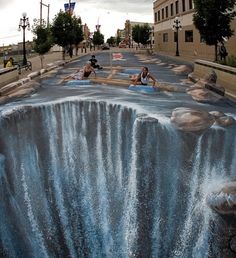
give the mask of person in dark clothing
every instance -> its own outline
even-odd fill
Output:
[[[93,56],[92,54],[91,59],[89,59],[90,62],[92,67],[94,68],[103,69],[103,67],[101,67],[101,66],[97,64],[97,59],[96,59],[94,54]]]
[[[73,55],[73,47],[71,45],[68,50],[68,53],[70,57],[71,59]]]
[[[222,60],[226,61],[226,57],[228,54],[226,49],[224,45],[224,43],[222,43],[219,49],[220,60]]]

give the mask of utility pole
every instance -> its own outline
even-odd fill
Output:
[[[42,0],[40,2],[40,26],[42,26]]]
[[[47,27],[49,27],[49,16],[50,4],[48,4],[48,10],[47,23]]]
[[[49,12],[50,4],[47,5],[42,2],[42,0],[40,2],[40,26],[42,26],[42,6],[44,6],[48,8],[47,22],[47,26],[49,26]]]
[[[69,0],[69,14],[72,15],[71,8],[71,0]]]

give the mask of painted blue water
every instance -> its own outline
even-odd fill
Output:
[[[171,111],[177,107],[189,107],[210,111],[219,110],[235,117],[235,107],[223,102],[212,105],[195,103],[186,93],[158,92],[154,94],[139,93],[115,87],[96,85],[87,85],[78,87],[61,84],[62,79],[75,70],[63,68],[40,79],[42,89],[32,97],[0,107],[0,257],[93,257],[97,258],[112,257],[195,258],[218,257],[218,250],[212,230],[212,223],[217,219],[205,203],[206,196],[217,184],[235,178],[236,155],[235,150],[235,126],[227,128],[213,127],[202,134],[188,134],[177,131],[170,122]],[[183,81],[168,69],[159,67],[151,70],[157,73],[158,81],[173,84],[184,89],[188,87]],[[122,75],[128,78],[130,68]],[[102,70],[100,75],[108,76]]]
[[[217,253],[210,225],[215,216],[205,203],[206,196],[217,181],[228,180],[235,176],[236,156],[235,146],[236,140],[234,127],[225,129],[214,126],[203,134],[186,134],[178,131],[170,124],[164,105],[160,107],[155,116],[156,103],[164,103],[164,95],[160,95],[160,99],[137,95],[120,90],[118,96],[115,89],[107,91],[106,102],[101,96],[104,89],[95,87],[93,92],[85,88],[80,90],[80,96],[75,96],[76,89],[63,88],[63,93],[74,94],[68,98],[52,95],[48,97],[50,101],[38,103],[43,98],[43,93],[21,103],[13,105],[2,110],[0,124],[0,218],[0,257],[122,257],[153,257],[157,258],[215,257],[211,248]],[[119,104],[122,93],[127,99],[127,104]],[[145,110],[140,105],[142,98],[142,103],[149,103]],[[136,98],[130,106],[128,100]]]

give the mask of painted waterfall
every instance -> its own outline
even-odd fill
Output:
[[[226,129],[213,127],[202,134],[185,134],[178,131],[168,122],[162,121],[144,114],[138,114],[135,109],[117,104],[109,104],[103,101],[73,100],[35,106],[29,105],[1,115],[0,127],[0,257],[56,257],[127,258],[132,257],[179,258],[216,257],[217,248],[214,244],[211,223],[215,214],[205,205],[205,199],[212,186],[224,178],[230,178],[234,176],[236,164],[235,136],[234,129]]]

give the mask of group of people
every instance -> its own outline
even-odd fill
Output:
[[[77,80],[79,80],[88,79],[88,77],[92,74],[90,73],[94,73],[94,74],[96,78],[96,74],[95,69],[104,69],[98,63],[97,58],[96,60],[95,55],[93,55],[90,57],[92,58],[87,61],[85,65],[82,69],[78,69],[74,75],[72,77]]]
[[[97,58],[96,60],[95,55],[92,55],[90,60],[86,62],[85,66],[81,69],[77,70],[77,71],[73,76],[72,75],[73,79],[79,80],[88,79],[93,72],[96,78],[96,74],[95,69],[104,69],[98,63]],[[150,78],[152,81],[153,87],[155,87],[156,81],[155,77],[149,73],[149,71],[148,67],[143,67],[141,71],[138,75],[132,76],[130,77],[131,83],[133,83],[135,85],[148,85]]]

